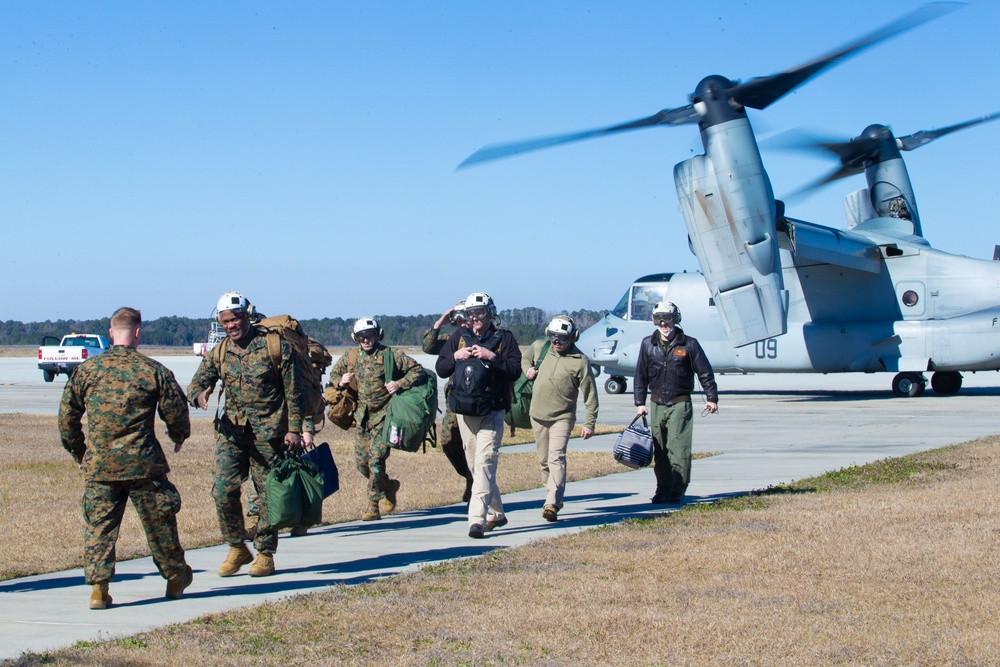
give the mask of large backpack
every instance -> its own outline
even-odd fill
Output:
[[[510,410],[505,414],[505,422],[511,427],[512,433],[518,428],[527,429],[532,427],[529,414],[534,382],[528,379],[523,372],[514,383]],[[538,357],[533,366],[536,370],[540,367],[552,344],[546,340],[541,349]]]
[[[324,411],[326,403],[323,395],[322,378],[327,366],[331,363],[332,357],[322,344],[306,335],[297,320],[288,314],[260,319],[252,325],[265,336],[268,352],[274,372],[280,376],[281,360],[281,340],[287,341],[296,355],[299,384],[306,408],[305,416],[312,417],[317,432],[321,430],[324,423]],[[225,338],[213,349],[215,365],[220,369],[229,339]]]
[[[497,395],[500,389],[490,365],[475,357],[457,361],[455,371],[451,379],[451,389],[448,395],[448,406],[455,414],[474,416],[483,416],[494,410],[499,401]],[[459,348],[477,344],[499,353],[500,336],[497,330],[488,341],[481,342],[468,332],[462,329]]]
[[[436,441],[436,428],[435,421],[438,408],[437,375],[424,367],[422,371],[422,379],[408,389],[399,391],[391,396],[383,426],[383,437],[390,447],[409,452],[417,452],[423,444],[426,453],[426,442],[430,441],[433,446]],[[392,381],[394,373],[394,358],[391,348],[386,348],[384,356],[386,382]]]
[[[348,430],[356,425],[355,414],[358,404],[358,390],[356,378],[352,378],[350,384],[345,387],[339,387],[339,378],[332,378],[329,384],[324,391],[324,397],[329,407],[326,416],[330,421],[341,429]],[[348,365],[348,372],[353,372],[357,362],[358,348],[347,351]]]

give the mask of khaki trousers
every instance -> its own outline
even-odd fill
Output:
[[[496,475],[499,450],[504,428],[504,411],[497,410],[483,416],[458,415],[458,422],[468,465],[473,475],[472,489],[468,512],[469,525],[482,525],[488,520],[500,520],[504,515],[500,491],[496,482]]]
[[[566,457],[569,438],[575,424],[575,416],[569,419],[554,421],[530,419],[537,447],[537,454],[541,472],[541,478],[546,490],[546,505],[553,505],[562,510],[566,480]]]

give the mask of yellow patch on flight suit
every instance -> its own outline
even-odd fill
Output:
[[[686,349],[684,348],[675,348],[673,351],[673,356],[677,356],[681,357],[686,356]]]

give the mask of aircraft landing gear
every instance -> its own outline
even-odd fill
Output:
[[[896,375],[892,382],[892,391],[898,397],[917,397],[924,393],[926,385],[926,380],[921,373],[911,372],[904,372]]]
[[[623,394],[627,388],[627,382],[625,377],[621,376],[612,376],[605,381],[605,391],[610,394]]]
[[[936,393],[944,395],[952,395],[958,392],[962,385],[962,375],[956,371],[936,371],[931,378],[931,387]]]

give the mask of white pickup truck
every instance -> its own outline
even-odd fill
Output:
[[[61,341],[57,338],[52,336],[45,336],[38,350],[38,368],[42,370],[44,382],[52,382],[57,374],[63,373],[69,374],[78,366],[88,359],[109,349],[110,345],[108,341],[104,336],[89,334],[79,334],[73,333],[63,337]]]

